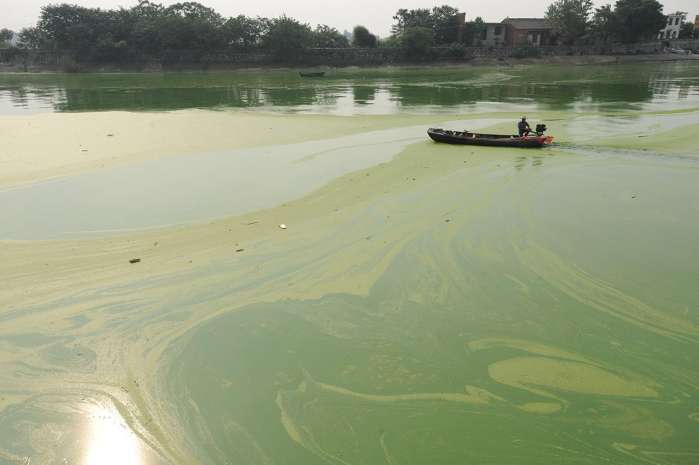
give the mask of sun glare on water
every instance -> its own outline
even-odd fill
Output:
[[[90,416],[86,440],[88,441],[83,465],[143,465],[140,441],[116,411],[104,406],[95,406]]]

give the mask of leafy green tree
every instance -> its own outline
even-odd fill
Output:
[[[482,39],[486,30],[486,25],[481,17],[476,17],[474,21],[466,22],[463,37],[463,41],[465,45],[480,45]]]
[[[222,31],[224,22],[223,18],[214,10],[196,2],[175,3],[164,10],[158,22],[160,41],[164,48],[176,50],[193,50],[200,53],[222,49],[225,45],[225,38]]]
[[[170,6],[165,10],[166,14],[173,14],[191,21],[199,21],[203,23],[216,24],[221,24],[223,20],[220,14],[211,8],[207,7],[200,3],[196,2],[180,2]]]
[[[599,41],[603,43],[606,43],[614,39],[617,35],[619,29],[617,17],[612,9],[611,5],[607,4],[599,8],[596,8],[590,23],[590,29],[593,36]]]
[[[418,9],[399,9],[393,17],[395,22],[392,28],[392,33],[395,35],[399,35],[408,29],[418,27],[432,30],[434,25],[434,19],[431,10],[426,8],[420,8]]]
[[[370,48],[376,47],[378,41],[376,36],[370,33],[368,29],[364,26],[358,25],[353,30],[353,45],[357,47],[361,47]]]
[[[679,35],[679,39],[695,39],[697,31],[695,29],[695,25],[691,22],[684,22],[681,27]]]
[[[181,59],[183,54],[193,61],[197,61],[209,53],[219,51],[227,46],[224,30],[225,20],[212,9],[196,2],[180,2],[167,7],[146,0],[142,0],[131,9],[105,10],[67,4],[49,5],[43,8],[36,29],[31,36],[31,43],[41,42],[42,46],[59,50],[76,52],[77,61],[119,61],[123,60],[138,61],[149,58],[166,59]]]
[[[621,41],[627,43],[631,43],[646,39],[651,39],[656,37],[659,30],[665,26],[666,22],[666,18],[663,12],[663,6],[657,0],[618,0],[615,5],[614,13],[618,29],[618,36]]]
[[[589,18],[592,11],[593,5],[591,0],[558,0],[548,6],[545,17],[552,24],[564,43],[568,45],[571,45],[579,41],[588,32],[589,22]]]
[[[147,0],[141,0],[137,5],[128,10],[129,19],[131,26],[131,32],[129,41],[131,48],[138,51],[136,55],[142,58],[149,57],[157,57],[161,55],[163,48],[160,32],[161,22],[165,14],[165,9],[162,5],[151,2]]]
[[[419,59],[427,57],[431,47],[434,45],[434,38],[432,30],[424,27],[412,27],[407,29],[400,35],[401,45],[405,52],[406,56],[412,59]]]
[[[349,42],[347,38],[336,29],[326,25],[317,25],[313,32],[313,37],[312,46],[320,48],[344,48],[349,47]]]
[[[399,36],[393,35],[383,38],[379,41],[379,46],[385,48],[400,48],[401,46],[401,42]]]
[[[447,5],[443,5],[430,9],[423,8],[413,9],[399,9],[393,17],[394,21],[392,28],[392,34],[398,36],[409,29],[414,28],[422,28],[432,30],[434,37],[434,42],[441,45],[456,42],[458,38],[460,26],[457,21],[458,8]]]
[[[25,28],[20,31],[18,35],[19,48],[34,49],[40,49],[45,47],[47,42],[46,38],[40,30],[36,27],[32,27],[28,28]]]
[[[227,45],[231,45],[237,47],[247,49],[258,46],[261,42],[263,37],[267,32],[269,27],[269,20],[265,18],[255,18],[247,17],[243,15],[227,19],[223,27],[224,39]]]
[[[136,6],[132,7],[129,11],[136,16],[141,17],[148,17],[152,18],[157,17],[163,13],[164,9],[162,4],[155,3],[148,0],[139,0]]]
[[[65,4],[49,5],[42,8],[37,27],[56,48],[74,50],[83,52],[95,43],[99,34],[104,31],[104,17],[100,9],[92,9],[63,3]]]
[[[128,46],[127,40],[130,34],[130,27],[128,23],[128,14],[123,10],[102,10],[98,8],[87,8],[75,5],[65,4],[43,6],[32,40],[41,42],[42,47],[64,50],[75,52],[79,61],[92,61],[120,59],[125,57]]]
[[[287,16],[281,16],[270,21],[269,29],[263,40],[264,46],[272,52],[277,59],[284,61],[294,61],[298,60],[303,52],[312,45],[312,32],[309,26]]]
[[[460,26],[457,21],[458,9],[447,5],[443,5],[438,7],[434,7],[431,12],[432,18],[432,25],[435,43],[441,45],[457,42]]]

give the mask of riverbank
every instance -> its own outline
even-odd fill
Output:
[[[571,65],[575,66],[592,65],[630,64],[641,63],[664,62],[690,62],[699,61],[699,55],[685,55],[666,53],[661,54],[627,55],[592,55],[570,56],[549,56],[534,58],[509,58],[505,59],[495,58],[476,58],[468,63],[469,66],[499,66],[504,65],[508,66],[525,65]]]
[[[658,54],[624,55],[586,55],[572,56],[568,55],[521,58],[487,57],[476,57],[467,61],[447,60],[437,62],[395,63],[359,65],[350,65],[342,67],[323,65],[314,65],[312,69],[320,69],[329,72],[356,69],[399,69],[403,68],[430,69],[454,68],[507,67],[522,65],[568,65],[572,66],[628,64],[662,62],[699,62],[699,54],[684,54],[663,53]],[[255,72],[260,71],[307,71],[312,68],[302,65],[292,66],[275,64],[261,65],[214,64],[203,67],[199,65],[169,67],[165,66],[120,66],[108,65],[71,67],[67,70],[59,66],[36,66],[26,67],[20,64],[10,65],[0,64],[0,74],[13,74],[30,73],[34,74],[51,73],[141,73],[219,71]]]
[[[293,69],[326,68],[405,66],[437,67],[462,65],[467,66],[533,64],[553,64],[560,63],[576,65],[618,63],[634,63],[654,61],[672,61],[695,60],[699,49],[699,41],[675,41],[669,45],[658,42],[603,46],[550,46],[535,48],[479,47],[468,47],[455,51],[449,48],[434,48],[420,60],[409,60],[400,48],[385,48],[307,49],[295,64],[284,64],[272,55],[262,52],[225,52],[198,60],[182,57],[165,62],[157,60],[137,63],[115,63],[97,64],[82,61],[74,54],[12,49],[0,50],[0,72],[44,72],[48,71],[79,72],[147,72],[201,70]],[[696,53],[687,55],[669,52],[672,48]]]

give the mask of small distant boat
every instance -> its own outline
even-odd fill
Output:
[[[300,77],[313,78],[322,77],[325,75],[325,71],[313,71],[309,72],[299,72]]]
[[[430,128],[427,132],[429,137],[436,142],[464,145],[472,145],[521,148],[539,148],[549,144],[553,141],[553,137],[544,135],[545,125],[542,131],[537,125],[537,132],[527,136],[487,134],[446,130],[437,128]]]

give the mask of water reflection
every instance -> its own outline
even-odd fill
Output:
[[[85,465],[141,465],[145,463],[139,438],[134,434],[115,409],[100,405],[95,405],[89,413],[88,430],[86,437],[87,444],[84,458],[81,463]]]
[[[163,110],[198,108],[277,108],[282,110],[330,113],[375,113],[389,114],[405,111],[419,111],[422,106],[447,112],[474,111],[474,106],[497,103],[547,110],[619,110],[638,109],[642,106],[660,109],[668,102],[696,105],[699,101],[699,63],[673,63],[660,68],[652,65],[581,66],[547,66],[503,68],[449,68],[386,70],[335,70],[322,80],[306,80],[288,71],[143,74],[29,75],[0,75],[0,114],[28,111]],[[388,98],[377,99],[378,93],[386,93]]]
[[[374,101],[377,89],[377,87],[373,85],[364,85],[358,84],[352,87],[353,98],[355,103],[359,105],[365,105],[370,104]]]
[[[0,411],[0,464],[83,465],[160,465],[167,462],[140,437],[135,433],[112,400],[106,397],[88,398],[89,394],[57,393],[33,396],[25,401],[4,406]],[[4,391],[0,397],[3,401],[10,391]]]

